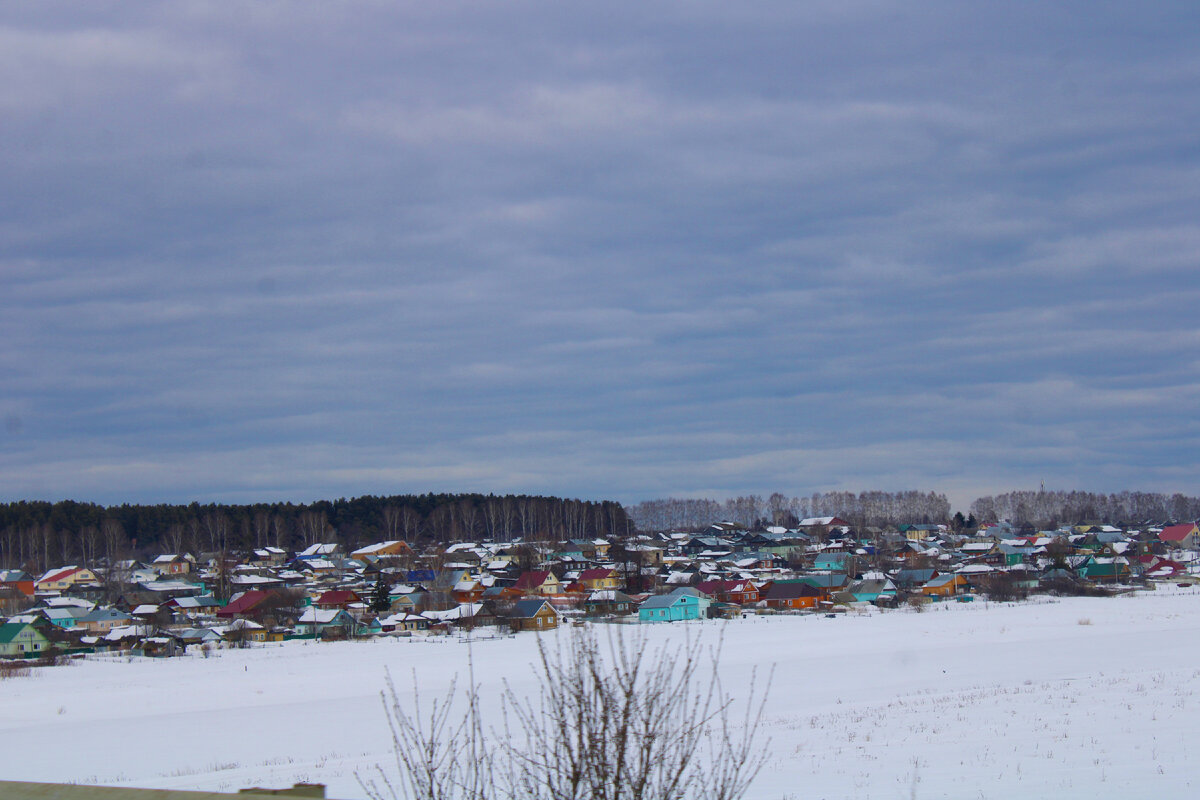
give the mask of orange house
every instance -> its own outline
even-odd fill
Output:
[[[760,598],[760,590],[751,580],[714,580],[702,582],[696,588],[720,602],[740,605],[755,604]]]
[[[35,593],[34,579],[22,570],[11,569],[13,570],[0,570],[0,587],[12,588],[29,597],[33,597]]]
[[[968,590],[969,586],[967,579],[958,573],[949,573],[935,576],[921,588],[922,595],[942,597],[952,596]]]
[[[815,608],[819,602],[828,600],[828,592],[802,580],[794,583],[772,582],[761,595],[768,608],[784,610],[807,609]]]

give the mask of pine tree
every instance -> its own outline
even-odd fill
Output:
[[[380,577],[375,583],[369,601],[370,610],[380,613],[390,610],[391,602],[389,590],[389,586]]]

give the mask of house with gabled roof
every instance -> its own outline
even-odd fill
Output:
[[[34,578],[22,570],[16,569],[5,569],[0,571],[0,588],[12,588],[29,597],[33,597],[35,593],[35,587]]]
[[[114,627],[129,625],[133,618],[127,613],[114,608],[98,607],[76,619],[76,624],[90,633],[106,633]]]
[[[626,615],[632,613],[636,608],[637,604],[630,596],[619,590],[614,589],[596,590],[588,595],[584,602],[584,613],[590,616],[619,615]]]
[[[1188,549],[1193,550],[1200,549],[1200,527],[1195,522],[1186,524],[1174,525],[1163,528],[1158,537],[1160,541],[1175,549]]]
[[[306,609],[297,621],[296,628],[297,635],[306,636],[321,637],[332,631],[349,635],[357,629],[357,623],[352,616],[342,609],[323,609],[311,607]]]
[[[620,588],[620,577],[615,569],[608,567],[599,567],[582,570],[576,580],[588,591],[595,591]]]
[[[218,618],[227,619],[238,617],[252,617],[257,615],[257,608],[271,595],[267,591],[251,589],[235,595],[231,598],[229,603],[215,612]]]
[[[937,575],[929,580],[921,589],[922,594],[933,597],[945,597],[955,595],[969,590],[969,583],[968,576],[962,573],[946,573]]]
[[[0,657],[7,658],[31,658],[41,656],[50,646],[50,640],[36,625],[26,622],[9,622],[0,625]]]
[[[740,605],[752,604],[758,602],[760,595],[759,589],[753,581],[745,579],[733,579],[725,580],[715,579],[698,583],[696,587],[699,591],[719,602]]]
[[[829,600],[829,591],[806,580],[793,580],[791,581],[774,581],[764,586],[760,591],[760,597],[768,608],[780,610],[798,610],[815,608],[819,603]]]
[[[701,619],[706,617],[708,608],[712,602],[710,598],[691,587],[680,587],[667,594],[648,597],[639,607],[639,619],[643,622],[662,622]]]
[[[411,556],[413,551],[407,542],[399,540],[390,540],[376,543],[357,549],[351,553],[352,558],[363,559],[399,558]]]
[[[150,566],[156,573],[168,575],[181,575],[191,573],[193,564],[191,557],[184,554],[163,554],[155,558]]]
[[[327,609],[348,609],[352,604],[362,603],[362,598],[354,591],[347,589],[334,589],[323,592],[312,604],[318,608]]]
[[[307,547],[296,554],[296,559],[331,559],[336,558],[341,551],[339,543],[317,543]]]
[[[548,570],[539,570],[523,572],[512,588],[524,594],[554,595],[562,592],[562,585],[554,573]]]
[[[552,629],[557,627],[559,623],[559,617],[558,613],[547,599],[541,598],[517,600],[513,605],[509,617],[511,627],[515,631],[536,631]]]
[[[74,566],[67,566],[49,570],[35,581],[35,590],[43,592],[56,591],[60,592],[65,591],[78,584],[96,583],[98,579],[94,572],[86,567]]]

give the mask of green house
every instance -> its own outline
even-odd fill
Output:
[[[0,657],[9,658],[27,658],[38,657],[50,646],[50,642],[45,635],[32,624],[19,622],[0,624]]]

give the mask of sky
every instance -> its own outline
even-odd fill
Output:
[[[944,491],[959,509],[980,495],[1020,488],[1198,492],[1200,435],[1200,7],[1193,2],[980,3],[841,0],[822,2],[182,2],[7,4],[0,15],[0,498],[126,502],[246,502],[443,491],[519,492],[614,500],[875,489]]]

